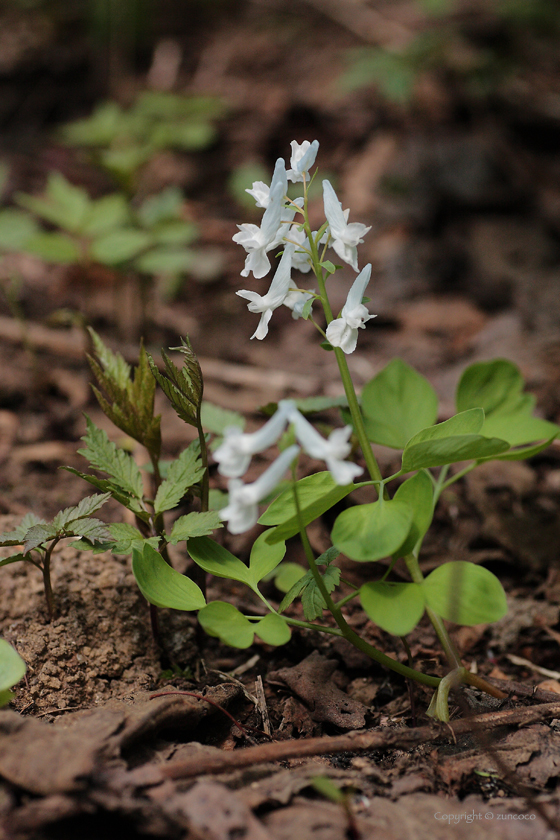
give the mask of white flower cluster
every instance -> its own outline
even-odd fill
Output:
[[[228,484],[229,504],[220,511],[221,518],[228,522],[228,530],[234,534],[242,533],[255,525],[258,518],[258,504],[274,490],[301,448],[311,456],[325,462],[335,482],[340,485],[348,485],[363,472],[362,468],[351,462],[345,461],[351,450],[350,442],[351,426],[334,430],[327,439],[323,438],[299,411],[292,400],[284,400],[279,403],[277,411],[261,429],[254,433],[244,433],[237,427],[229,427],[225,430],[223,442],[214,453],[219,473],[230,479]],[[287,448],[256,481],[246,485],[241,479],[247,470],[252,456],[262,452],[278,441],[288,424],[292,424],[297,443]]]
[[[248,310],[261,316],[256,330],[251,337],[261,340],[267,335],[269,322],[275,309],[283,305],[291,309],[294,318],[301,317],[306,303],[316,295],[313,291],[300,289],[290,276],[293,268],[306,273],[311,269],[310,246],[305,233],[294,219],[297,211],[303,209],[303,199],[287,200],[288,181],[303,183],[315,161],[320,143],[316,141],[291,142],[290,169],[286,170],[283,158],[277,159],[270,187],[262,182],[254,182],[251,189],[245,190],[255,199],[257,207],[265,209],[261,224],[238,224],[239,232],[232,238],[248,252],[241,276],[248,277],[251,272],[257,280],[267,275],[271,268],[268,253],[284,243],[285,248],[268,292],[264,296],[250,290],[241,290],[236,293],[249,301]],[[323,180],[324,211],[328,225],[318,244],[329,244],[341,259],[358,272],[357,248],[370,228],[360,223],[348,223],[349,210],[344,211],[330,182]],[[371,264],[360,272],[349,293],[346,303],[339,316],[328,325],[326,336],[331,345],[340,348],[346,353],[352,353],[356,348],[358,332],[373,316],[361,302],[371,274]]]

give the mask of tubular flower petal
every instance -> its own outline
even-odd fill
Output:
[[[355,464],[344,460],[351,453],[351,446],[349,440],[353,428],[349,425],[341,429],[335,429],[326,441],[306,419],[292,403],[287,405],[282,401],[279,405],[280,409],[285,406],[289,422],[293,424],[296,437],[306,453],[312,457],[324,461],[336,484],[341,485],[347,485],[363,472],[362,468]]]
[[[293,224],[286,236],[288,240],[296,245],[292,261],[292,267],[304,273],[308,273],[312,267],[310,253],[306,253],[310,250],[309,242],[305,233],[298,224]]]
[[[303,182],[304,179],[303,174],[308,172],[310,168],[314,165],[320,143],[316,140],[311,143],[308,140],[299,145],[295,140],[290,143],[292,150],[290,164],[291,168],[287,172],[287,178],[294,183],[299,182]]]
[[[235,294],[249,301],[248,306],[249,311],[262,314],[255,333],[250,337],[261,340],[268,334],[268,325],[274,310],[281,306],[289,292],[291,280],[291,265],[293,246],[286,246],[268,292],[263,296],[251,290],[240,290]]]
[[[371,264],[368,264],[356,278],[348,294],[347,299],[339,318],[334,320],[327,326],[326,335],[327,339],[332,346],[341,348],[345,354],[350,354],[355,350],[357,343],[358,329],[365,329],[366,322],[376,316],[369,313],[368,309],[361,303],[363,297],[371,275]]]
[[[270,196],[278,185],[282,184],[282,196],[285,196],[287,189],[287,176],[285,168],[285,164],[283,158],[279,158],[276,162],[274,171],[270,187],[261,181],[254,182],[251,189],[244,190],[255,199],[257,207],[266,209],[269,205],[270,201]]]
[[[240,275],[247,277],[251,271],[256,279],[266,276],[270,269],[270,263],[267,252],[273,249],[282,238],[278,239],[278,234],[282,224],[283,199],[284,193],[282,184],[278,183],[270,194],[269,203],[263,215],[261,226],[246,223],[238,226],[240,232],[232,236],[233,240],[244,247],[248,254],[243,271]]]
[[[254,454],[261,453],[277,442],[284,431],[287,423],[286,409],[280,409],[257,431],[253,433],[244,433],[238,426],[230,426],[225,429],[223,443],[214,451],[214,458],[218,463],[218,473],[230,478],[240,478],[248,469],[251,458]]]
[[[286,449],[256,481],[251,484],[245,484],[238,478],[231,479],[228,484],[229,502],[227,506],[220,511],[220,518],[228,522],[228,530],[233,534],[238,534],[248,530],[255,525],[258,519],[258,504],[274,490],[299,451],[299,447],[295,444]]]
[[[291,281],[289,291],[282,304],[292,310],[292,317],[295,319],[302,317],[304,307],[306,302],[315,296],[313,290],[303,290],[298,288],[294,281]]]
[[[356,272],[358,271],[357,252],[357,245],[363,242],[363,237],[372,228],[359,223],[347,223],[348,212],[343,212],[342,207],[331,184],[328,180],[323,180],[323,186],[325,215],[329,223],[330,235],[332,239],[331,245],[342,260],[353,267]]]

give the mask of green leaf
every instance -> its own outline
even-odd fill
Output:
[[[224,643],[235,648],[246,649],[252,645],[254,638],[254,625],[230,603],[215,601],[202,608],[198,614],[198,620],[205,631],[208,635],[219,638]]]
[[[139,218],[142,224],[147,228],[151,228],[159,223],[170,220],[176,220],[180,219],[181,209],[184,203],[184,199],[183,194],[180,188],[176,186],[170,186],[159,193],[148,197],[141,204],[137,212]]]
[[[22,193],[17,195],[17,202],[45,220],[59,227],[72,233],[80,232],[90,207],[90,200],[87,193],[83,188],[72,185],[60,172],[49,172],[48,179],[44,197],[36,197]]]
[[[216,529],[222,527],[222,523],[220,519],[218,511],[197,512],[193,511],[186,515],[179,517],[174,524],[169,538],[169,542],[174,545],[183,540],[189,540],[194,537],[199,537],[209,535]]]
[[[484,422],[484,411],[480,408],[473,408],[460,413],[441,423],[422,429],[409,440],[407,446],[411,446],[422,441],[437,440],[460,435],[475,435],[481,432]]]
[[[82,519],[89,516],[101,508],[111,496],[110,492],[102,494],[98,494],[84,498],[77,506],[67,508],[57,514],[52,521],[52,526],[58,530],[63,529],[75,520]]]
[[[218,577],[228,578],[252,586],[252,577],[248,567],[240,560],[225,548],[206,536],[191,538],[188,543],[188,550],[191,557],[203,570]]]
[[[151,230],[155,243],[161,246],[166,246],[169,253],[174,253],[168,249],[173,247],[184,246],[192,243],[198,237],[198,229],[196,225],[191,222],[186,222],[180,219],[171,219],[167,220],[163,220]],[[192,253],[190,252],[184,251],[184,253]]]
[[[143,501],[132,496],[120,488],[113,480],[107,479],[102,479],[86,473],[81,472],[71,467],[66,466],[61,468],[79,477],[98,489],[104,492],[110,492],[113,498],[132,512],[144,522],[150,522],[150,516],[143,505]]]
[[[265,531],[257,538],[253,544],[250,555],[249,568],[249,584],[253,589],[257,589],[257,584],[279,565],[283,559],[286,551],[286,546],[284,542],[277,542],[272,545],[266,541],[267,532]]]
[[[61,131],[64,141],[72,145],[85,146],[108,146],[119,130],[123,116],[123,112],[119,105],[113,101],[98,104],[89,118],[77,120],[64,126]]]
[[[350,508],[342,512],[336,519],[331,536],[332,542],[343,553],[353,560],[362,561],[377,560],[392,555],[404,542],[409,533],[413,519],[414,511],[406,501],[381,499],[375,502]]]
[[[113,353],[102,341],[92,328],[88,329],[94,345],[96,358],[88,356],[89,363],[100,387],[92,386],[98,401],[104,412],[118,428],[147,448],[152,458],[158,461],[161,448],[161,415],[154,416],[154,406],[156,383],[152,374],[143,342],[140,347],[138,366],[132,369],[119,353]]]
[[[26,240],[23,250],[48,262],[64,264],[72,264],[80,261],[81,257],[81,253],[78,244],[65,234],[53,232],[43,232],[37,233]]]
[[[118,265],[136,257],[153,243],[149,234],[143,231],[132,228],[122,228],[102,235],[91,243],[90,250],[91,257],[98,262],[112,266]]]
[[[14,251],[25,250],[25,245],[30,238],[38,233],[38,226],[32,217],[26,212],[13,208],[9,208],[0,211],[0,250]]]
[[[84,538],[91,542],[107,542],[110,534],[105,524],[99,520],[94,518],[85,518],[74,521],[64,529],[64,536],[79,536]]]
[[[291,635],[291,631],[287,622],[278,615],[270,613],[261,620],[252,624],[255,634],[259,636],[263,642],[270,645],[279,646],[283,645],[290,641]]]
[[[94,423],[86,415],[87,433],[81,438],[86,442],[86,447],[77,451],[86,458],[92,467],[106,473],[110,476],[110,484],[142,503],[143,491],[143,485],[141,473],[132,456],[116,446],[108,437],[105,431],[96,427]]]
[[[91,203],[81,231],[85,236],[96,238],[122,227],[130,223],[130,215],[125,195],[121,193],[112,193]]]
[[[483,567],[464,561],[456,561],[442,565],[429,574],[423,583],[424,593],[427,604],[440,616],[455,623],[469,626],[497,621],[507,613],[506,597],[501,583],[492,573]]]
[[[245,418],[238,412],[226,409],[204,400],[201,405],[201,422],[203,429],[218,435],[222,435],[227,427],[232,426],[237,426],[243,430],[245,427]]]
[[[425,471],[420,471],[400,485],[395,494],[394,500],[406,502],[413,509],[413,518],[409,533],[404,543],[400,547],[395,554],[399,557],[405,556],[413,551],[417,543],[426,533],[433,519],[433,482]]]
[[[8,565],[16,562],[23,561],[27,559],[25,555],[21,553],[16,554],[0,559],[0,567]]]
[[[55,538],[57,535],[57,529],[52,526],[52,524],[39,524],[31,527],[26,533],[24,541],[24,553],[26,554],[35,548],[50,540]]]
[[[331,261],[327,260],[320,264],[323,269],[329,274],[333,274],[337,271],[337,266],[332,263]]]
[[[158,489],[154,503],[154,509],[156,514],[172,509],[177,506],[188,490],[200,481],[205,472],[200,459],[200,447],[198,439],[181,453],[179,457],[171,463],[168,469],[167,476]]]
[[[292,588],[305,574],[305,569],[298,564],[291,562],[282,562],[274,575],[274,582],[277,589],[284,593],[288,593]]]
[[[128,523],[113,523],[108,526],[108,529],[114,542],[111,548],[112,553],[119,555],[127,555],[131,553],[134,545],[144,540],[142,533],[136,528]],[[159,538],[153,536],[150,540],[153,548],[157,550]]]
[[[26,664],[22,658],[10,644],[3,639],[0,639],[0,691],[5,691],[13,686],[22,679],[26,671]]]
[[[328,470],[304,478],[297,482],[298,497],[303,524],[307,525],[316,519],[355,489],[356,485],[341,486],[336,484]],[[260,524],[281,526],[268,533],[267,541],[271,544],[280,540],[284,541],[299,532],[299,524],[294,501],[293,491],[290,484],[271,504],[258,520]]]
[[[166,247],[160,247],[149,251],[136,259],[134,265],[137,270],[143,273],[154,275],[167,274],[182,274],[188,272],[192,267],[195,257],[194,251],[185,248],[181,249]]]
[[[166,563],[158,552],[148,544],[141,550],[133,549],[132,569],[139,588],[146,599],[156,606],[188,611],[197,610],[205,606],[206,601],[200,588],[189,578],[179,573]]]
[[[20,523],[13,531],[0,534],[0,546],[6,546],[19,545],[23,543],[27,531],[34,525],[47,525],[46,521],[32,513],[25,514]]]
[[[388,633],[399,636],[404,636],[411,632],[420,620],[425,608],[425,604],[422,585],[413,583],[368,582],[360,588],[360,598],[363,609],[371,620]]]
[[[502,359],[498,359],[488,362],[476,363],[468,367],[464,372],[457,387],[456,398],[457,411],[464,411],[470,408],[481,407],[487,417],[495,413],[510,413],[514,410],[518,410],[523,399],[522,392],[524,385],[523,378],[517,366],[508,360]]]
[[[372,442],[398,449],[403,449],[411,438],[420,430],[434,423],[437,417],[438,401],[437,395],[429,382],[412,368],[400,359],[394,359],[362,389],[361,402],[366,429],[369,438]]]
[[[323,612],[327,605],[310,570],[302,579],[305,583],[301,593],[301,601],[305,617],[308,621],[312,621],[322,616]],[[329,565],[321,576],[326,589],[329,594],[336,588],[340,580],[341,570],[337,567]]]
[[[406,473],[415,470],[464,461],[485,459],[502,453],[509,449],[509,444],[505,441],[495,438],[487,438],[481,435],[457,435],[441,439],[427,440],[408,447],[404,450],[402,464],[402,472]]]
[[[539,441],[551,441],[560,434],[560,428],[555,424],[533,416],[522,411],[510,414],[495,413],[486,418],[483,429],[484,435],[488,437],[498,437],[507,441],[513,447],[529,444]]]
[[[338,407],[348,407],[348,402],[345,394],[337,397],[333,397],[321,396],[305,398],[295,400],[296,405],[300,412],[304,414],[308,414],[319,413],[331,408]]]
[[[188,338],[181,339],[183,345],[179,348],[171,348],[179,351],[183,355],[184,363],[180,370],[162,349],[162,355],[165,367],[165,373],[160,373],[151,356],[148,356],[149,362],[153,375],[172,405],[178,416],[188,424],[198,427],[203,390],[203,381],[201,368]]]

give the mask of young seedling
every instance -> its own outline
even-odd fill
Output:
[[[51,564],[54,550],[60,541],[72,537],[87,539],[90,545],[95,545],[111,537],[104,523],[91,516],[110,498],[110,492],[87,497],[76,506],[68,508],[58,513],[50,523],[30,513],[24,516],[18,527],[13,531],[0,534],[0,547],[16,547],[21,550],[0,560],[0,567],[20,561],[28,562],[42,572],[49,621],[53,619],[56,613],[56,608],[51,579]]]

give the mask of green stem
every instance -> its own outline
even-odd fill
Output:
[[[55,603],[50,574],[50,569],[52,553],[60,538],[58,537],[54,539],[46,550],[41,567],[48,613],[49,617],[49,621],[52,621],[56,613]]]
[[[295,506],[300,527],[300,535],[308,563],[314,579],[328,609],[331,613],[343,636],[352,644],[376,662],[400,674],[406,678],[410,678],[429,686],[434,687],[439,686],[440,678],[430,676],[404,665],[384,654],[359,636],[347,623],[339,607],[335,603],[327,589],[316,564],[314,554],[303,523],[294,474],[293,479],[293,486]]]

